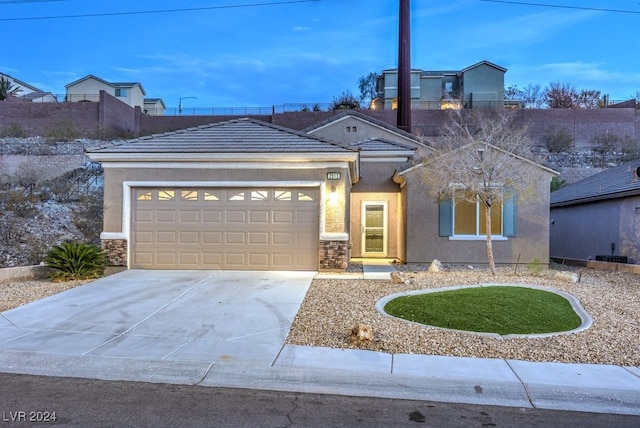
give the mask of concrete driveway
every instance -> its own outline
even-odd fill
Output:
[[[293,320],[316,272],[173,271],[151,271],[129,270],[0,314],[0,351],[15,351],[28,354],[85,357],[105,357],[182,362],[271,364],[281,350]]]

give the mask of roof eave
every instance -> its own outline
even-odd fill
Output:
[[[616,199],[619,199],[629,197],[640,196],[640,189],[634,189],[625,191],[599,195],[595,195],[567,200],[549,203],[551,208],[584,204],[594,202]]]

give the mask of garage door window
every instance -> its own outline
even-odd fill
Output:
[[[204,201],[219,201],[220,199],[220,197],[216,194],[212,192],[206,191],[204,191],[204,193],[203,197]]]
[[[234,193],[229,193],[229,201],[244,201],[245,199],[245,192],[238,192]]]
[[[158,195],[158,200],[161,201],[173,201],[175,198],[175,190],[159,190]]]
[[[196,190],[182,190],[181,193],[181,200],[186,201],[197,201],[198,199],[198,191]]]
[[[304,192],[298,192],[298,201],[305,202],[310,202],[314,201],[314,199],[312,195],[308,193]]]
[[[152,191],[141,190],[137,190],[136,195],[136,200],[141,201],[149,201],[153,200]]]
[[[261,191],[252,191],[251,194],[251,200],[254,201],[263,201],[268,200],[268,191],[264,190],[259,190]]]
[[[292,199],[292,195],[291,191],[282,191],[276,190],[278,191],[275,191],[274,197],[276,201],[291,201]]]

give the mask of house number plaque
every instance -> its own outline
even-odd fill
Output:
[[[328,172],[327,175],[327,179],[330,180],[340,180],[341,178],[341,173],[339,172]]]

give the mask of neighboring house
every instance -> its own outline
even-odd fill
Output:
[[[0,73],[0,77],[10,80],[9,81],[16,89],[14,93],[15,97],[22,101],[35,102],[40,102],[53,103],[57,102],[56,97],[49,92],[46,92],[6,74]]]
[[[146,93],[140,82],[108,82],[93,75],[88,75],[65,86],[66,88],[66,101],[71,102],[98,102],[100,91],[103,90],[131,107],[139,107],[144,111],[144,97]]]
[[[504,94],[504,76],[507,70],[497,65],[487,61],[482,61],[461,70],[452,71],[429,71],[418,69],[411,69],[411,99],[412,109],[444,109],[477,108],[487,107],[494,108],[500,108],[505,105]],[[372,109],[396,109],[398,94],[398,69],[388,69],[383,71],[377,82],[378,97],[372,101]]]
[[[164,115],[166,108],[163,99],[159,98],[144,98],[144,107],[143,112],[148,115],[155,116],[160,116]]]
[[[640,264],[640,181],[639,177],[640,159],[609,169],[551,193],[551,216],[550,253],[551,257],[562,259],[591,260],[602,258],[606,261],[618,261],[619,256],[626,257],[628,263]]]
[[[340,112],[335,117],[300,132],[252,119],[240,119],[132,140],[88,151],[90,159],[101,163],[105,172],[105,201],[104,228],[101,238],[111,264],[148,269],[342,270],[346,268],[350,257],[392,258],[409,262],[429,262],[436,258],[446,263],[486,263],[486,248],[483,235],[442,236],[442,210],[423,184],[420,159],[431,154],[432,150],[413,135],[355,112]],[[520,167],[541,176],[533,195],[506,206],[499,216],[505,219],[495,237],[494,249],[497,263],[527,263],[536,258],[543,262],[548,261],[549,201],[549,183],[555,172],[520,157]]]

